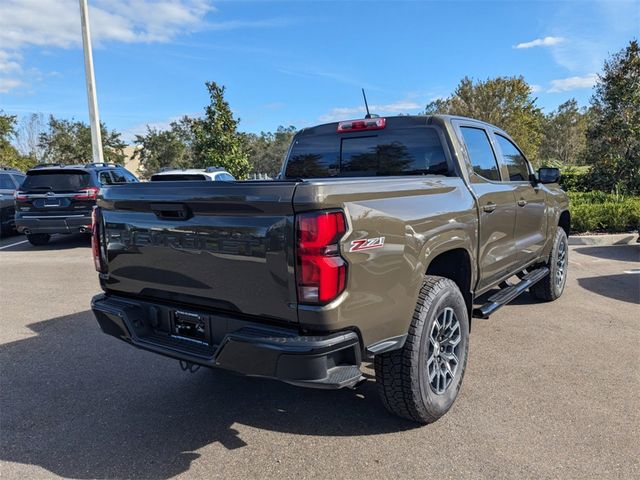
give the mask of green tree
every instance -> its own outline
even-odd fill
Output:
[[[16,135],[16,116],[5,114],[0,110],[0,166],[14,168],[25,171],[34,166],[36,162],[33,157],[21,155],[12,143]]]
[[[501,128],[511,135],[530,160],[535,162],[542,136],[543,115],[540,109],[535,105],[536,99],[532,97],[532,89],[521,76],[519,77],[499,77],[475,82],[467,77],[462,79],[452,95],[445,99],[439,99],[427,105],[425,114],[444,114],[459,115],[473,118],[493,124]]]
[[[194,148],[194,166],[205,168],[209,166],[216,166],[223,167],[237,178],[242,179],[246,178],[251,169],[246,150],[242,137],[237,130],[239,119],[235,119],[228,103],[224,98],[225,87],[212,82],[207,82],[206,86],[209,92],[210,104],[206,107],[204,118],[193,120]]]
[[[134,158],[138,158],[142,167],[144,177],[148,178],[162,168],[166,167],[185,168],[195,167],[193,151],[194,136],[192,127],[194,122],[191,118],[184,116],[179,120],[170,123],[169,129],[163,131],[147,126],[147,131],[145,135],[137,135],[134,143],[139,146],[134,153]]]
[[[584,109],[579,109],[576,99],[571,99],[558,106],[556,110],[545,117],[544,122],[544,132],[538,154],[541,163],[551,164],[556,162],[562,165],[577,165],[583,160],[586,143],[587,113]]]
[[[617,190],[633,194],[640,194],[640,60],[638,40],[632,40],[628,46],[605,61],[603,71],[599,76],[594,95],[591,100],[591,112],[587,134],[586,162],[592,165],[591,173],[598,188],[607,191]]]
[[[261,132],[260,135],[252,134],[243,134],[243,138],[249,155],[252,173],[265,173],[271,177],[275,177],[279,173],[292,139],[296,132],[296,128],[292,126],[287,127],[279,126],[275,132]]]
[[[64,119],[58,119],[51,115],[49,119],[48,130],[40,134],[39,146],[42,150],[43,161],[49,163],[75,164],[92,162],[91,130],[89,126],[83,122]],[[120,133],[114,130],[109,131],[101,122],[101,130],[104,161],[111,163],[122,163],[125,158],[124,149],[126,145],[120,138]]]

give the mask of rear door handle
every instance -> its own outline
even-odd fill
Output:
[[[489,213],[493,212],[496,208],[496,204],[493,202],[489,202],[483,206],[483,211]]]
[[[521,199],[517,201],[518,206],[523,207],[527,204],[527,201],[525,199]]]

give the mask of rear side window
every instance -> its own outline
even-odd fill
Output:
[[[91,186],[91,177],[87,172],[79,171],[61,171],[57,170],[51,171],[36,171],[29,172],[25,181],[22,186],[22,190],[47,190],[64,192],[65,191],[76,191]]]
[[[437,130],[427,127],[409,128],[396,128],[388,131],[376,132],[364,132],[359,135],[332,135],[302,136],[294,141],[287,165],[286,176],[290,178],[300,177],[311,178],[315,177],[380,176],[433,174],[446,175],[448,171],[448,164]]]
[[[12,180],[8,174],[0,174],[0,189],[5,190],[14,190],[15,186]]]
[[[110,185],[114,183],[112,176],[111,176],[109,171],[102,171],[98,173],[99,182],[103,185]]]
[[[528,181],[529,177],[529,172],[526,159],[517,147],[508,139],[498,134],[495,135],[495,136],[502,152],[502,162],[506,165],[509,175],[510,181]]]
[[[474,172],[486,179],[494,181],[500,181],[500,176],[497,161],[487,135],[483,129],[470,127],[462,127],[460,128]]]

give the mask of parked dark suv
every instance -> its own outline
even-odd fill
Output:
[[[23,173],[14,169],[1,167],[0,170],[0,236],[7,234],[14,230],[14,191],[18,189],[25,177]]]
[[[15,192],[15,224],[18,231],[26,234],[28,241],[34,245],[45,245],[49,240],[52,233],[90,233],[92,210],[101,186],[122,183],[133,183],[139,181],[134,175],[120,165],[103,163],[93,163],[84,165],[71,165],[67,166],[46,164],[34,168],[28,171],[20,190]]]

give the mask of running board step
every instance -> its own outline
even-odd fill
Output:
[[[519,283],[501,289],[489,298],[487,303],[473,310],[473,318],[487,319],[492,313],[513,300],[527,289],[549,274],[549,267],[541,267],[528,273],[522,277]]]

